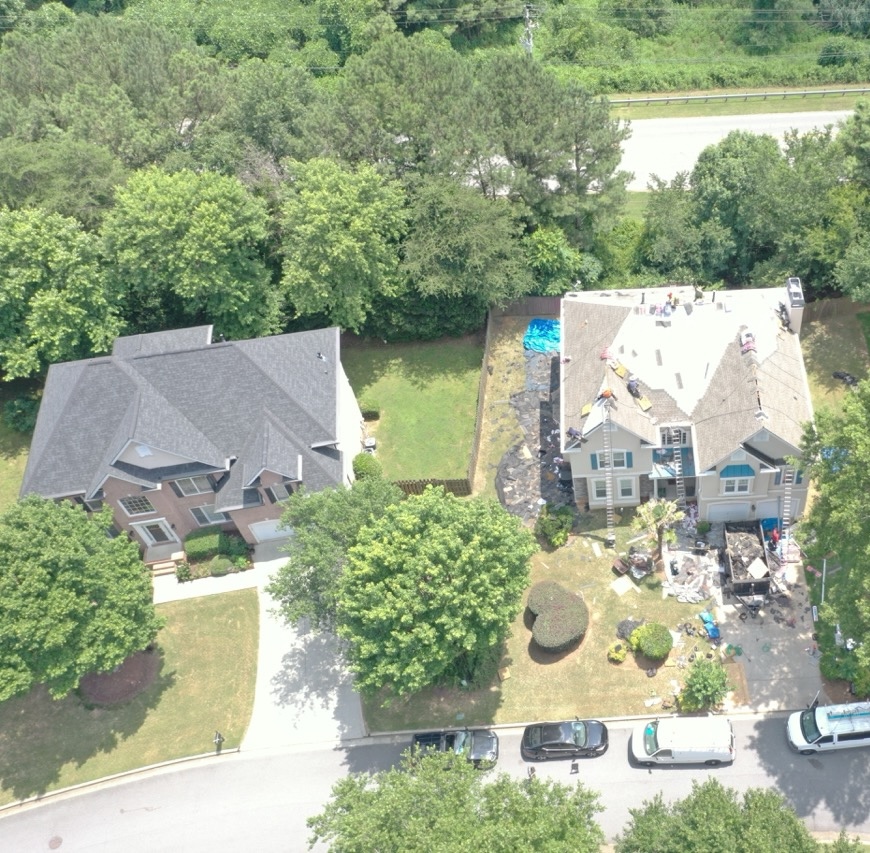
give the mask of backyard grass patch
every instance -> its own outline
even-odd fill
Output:
[[[343,343],[342,361],[357,399],[380,410],[380,419],[368,423],[368,432],[377,439],[377,456],[383,467],[384,474],[388,479],[464,478],[467,474],[474,435],[477,398],[483,352],[482,336],[467,336],[457,339],[401,344],[378,344],[352,339]]]
[[[844,300],[836,300],[836,314],[803,323],[801,341],[813,406],[817,411],[823,408],[839,410],[846,394],[851,393],[845,384],[831,375],[835,371],[846,371],[861,379],[866,378],[870,364],[868,353],[868,333],[870,329],[870,315],[866,305],[850,303]]]
[[[224,748],[238,747],[247,727],[252,709],[256,673],[259,611],[255,589],[159,605],[158,610],[167,623],[157,639],[163,664],[153,685],[126,704],[110,708],[87,708],[76,694],[56,702],[41,688],[0,704],[0,804],[169,759],[212,751],[215,729],[225,736]]]
[[[9,428],[0,416],[0,514],[17,501],[29,453],[31,435],[17,432]],[[30,387],[17,382],[4,384],[0,389],[0,412],[6,402],[30,390]]]
[[[573,652],[545,655],[532,642],[530,617],[525,609],[516,617],[501,655],[493,661],[492,673],[478,690],[434,688],[383,709],[376,698],[365,703],[366,719],[372,731],[398,730],[453,725],[523,722],[529,720],[571,718],[575,715],[612,717],[650,713],[645,702],[653,696],[671,700],[672,680],[680,680],[686,671],[673,666],[661,666],[653,678],[646,676],[651,663],[629,654],[623,663],[613,663],[607,660],[608,649],[616,639],[616,625],[625,618],[663,623],[672,629],[684,621],[702,625],[697,617],[705,605],[679,603],[673,597],[662,598],[660,577],[652,575],[620,597],[609,586],[616,577],[611,568],[615,551],[604,549],[604,514],[584,514],[581,521],[582,531],[566,546],[552,553],[540,552],[533,558],[531,583],[552,579],[571,591],[581,593],[589,609],[590,623],[582,643]],[[617,551],[628,549],[630,514],[625,512],[617,529]],[[495,670],[507,668],[510,676],[502,681]],[[709,650],[706,643],[700,642],[702,650]]]

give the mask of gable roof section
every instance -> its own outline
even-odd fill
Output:
[[[612,423],[657,446],[661,426],[695,423],[695,464],[699,473],[716,465],[763,427],[798,449],[804,422],[813,418],[798,335],[783,330],[778,314],[779,303],[787,299],[785,288],[727,292],[714,302],[709,294],[702,305],[692,305],[693,289],[676,287],[644,290],[568,293],[562,303],[562,425],[587,431],[595,426],[594,411],[585,424],[580,415],[583,406],[594,401],[603,387],[610,387],[618,398],[611,408]],[[605,351],[639,379],[641,390],[652,405],[645,413],[627,391],[626,384],[601,357]],[[655,312],[671,291],[678,295],[682,302],[667,319]],[[751,352],[742,353],[741,336],[751,331],[754,344]]]
[[[83,493],[90,497],[110,475],[142,485],[153,485],[168,472],[118,462],[117,456],[131,440],[190,459],[189,470],[224,470],[230,458],[238,458],[220,501],[226,505],[242,505],[242,490],[264,467],[288,478],[296,478],[299,456],[303,456],[305,480],[312,490],[342,481],[340,454],[311,449],[313,443],[338,440],[339,329],[333,328],[247,341],[210,343],[210,326],[117,340],[111,356],[51,366],[21,494],[36,493],[53,496]]]

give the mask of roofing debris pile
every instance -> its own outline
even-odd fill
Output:
[[[733,580],[740,581],[759,580],[769,574],[767,567],[765,549],[755,524],[728,524],[725,531],[727,552]]]
[[[574,496],[568,467],[559,457],[560,435],[557,417],[559,402],[558,390],[560,369],[558,356],[525,350],[525,390],[511,396],[510,404],[523,431],[524,440],[507,451],[499,462],[496,477],[496,488],[501,503],[510,512],[527,520],[536,519],[542,505],[574,505]],[[560,478],[564,470],[567,480]]]

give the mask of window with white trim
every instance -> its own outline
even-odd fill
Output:
[[[191,508],[191,512],[197,522],[201,526],[206,526],[214,524],[219,524],[230,520],[228,515],[222,512],[216,512],[213,504]]]
[[[751,490],[753,478],[726,478],[721,480],[722,494],[726,495],[733,494],[749,494]]]
[[[612,453],[612,469],[624,469],[629,467],[628,462],[628,455],[626,451],[622,450],[614,450]],[[603,468],[607,467],[607,455],[604,451],[597,454],[599,468]]]
[[[128,516],[137,516],[156,512],[155,508],[147,496],[143,495],[135,495],[120,499],[119,503]]]
[[[634,478],[619,478],[617,481],[617,492],[619,497],[625,499],[634,497]]]
[[[178,489],[181,493],[185,497],[208,493],[212,493],[214,489],[210,480],[206,475],[197,476],[178,479],[174,481]]]
[[[592,481],[593,496],[597,500],[603,500],[607,498],[606,483],[605,479],[596,479]]]
[[[679,433],[674,435],[678,428],[661,428],[660,432],[661,444],[664,447],[675,446],[689,446],[689,433],[687,429],[679,428]]]

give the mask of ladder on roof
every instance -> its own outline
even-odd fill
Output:
[[[784,490],[783,494],[782,517],[780,536],[782,544],[782,553],[784,562],[789,560],[789,531],[791,515],[792,492],[792,488],[795,482],[795,471],[794,467],[790,465],[786,465],[783,470],[783,484]]]
[[[672,431],[672,445],[674,453],[674,470],[676,482],[677,500],[677,504],[681,509],[685,509],[686,503],[686,494],[682,463],[682,430],[678,427],[674,427]]]
[[[604,468],[606,495],[606,512],[607,532],[606,547],[613,547],[615,543],[614,501],[612,456],[611,447],[612,443],[611,438],[610,405],[609,401],[605,399],[602,403],[604,409],[602,423],[604,455]]]

